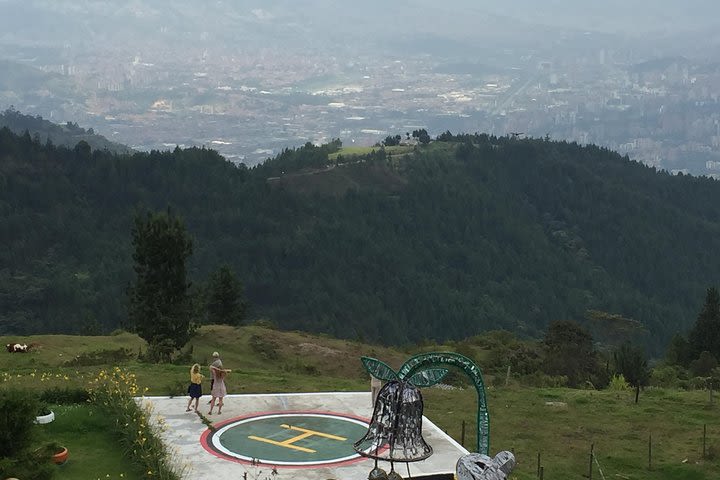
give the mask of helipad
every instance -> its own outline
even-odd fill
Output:
[[[373,466],[373,461],[357,454],[352,447],[353,443],[364,435],[372,414],[370,392],[331,392],[326,393],[292,394],[228,395],[222,415],[207,416],[213,423],[213,429],[209,429],[195,413],[186,413],[187,397],[147,397],[143,401],[152,406],[154,422],[162,421],[166,426],[163,437],[180,467],[185,469],[185,478],[196,480],[248,479],[339,480],[364,480]],[[468,452],[425,417],[423,423],[423,438],[433,447],[434,453],[428,460],[408,464],[410,475],[405,464],[396,464],[395,468],[405,478],[453,478],[442,474],[451,474],[459,457]],[[202,397],[201,404],[203,413],[207,414],[207,397]],[[389,470],[391,465],[380,461],[381,468]]]

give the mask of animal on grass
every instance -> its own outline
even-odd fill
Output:
[[[7,343],[6,348],[9,353],[26,353],[30,350],[27,344],[12,343],[13,344],[8,344]]]

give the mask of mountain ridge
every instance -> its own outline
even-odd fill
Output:
[[[348,158],[337,143],[318,147],[311,144],[285,151],[253,169],[229,163],[212,150],[201,148],[124,155],[43,145],[0,129],[0,173],[6,186],[0,194],[4,242],[11,247],[1,256],[0,285],[5,292],[0,327],[3,333],[78,332],[92,319],[103,332],[116,328],[124,319],[124,286],[133,278],[129,227],[138,208],[164,210],[169,206],[184,219],[195,246],[187,271],[200,288],[206,275],[225,263],[243,280],[255,317],[272,317],[281,327],[394,344],[432,339],[459,339],[497,328],[536,338],[552,320],[571,319],[585,322],[589,310],[607,311],[640,321],[648,331],[643,340],[657,355],[673,334],[689,329],[700,307],[704,289],[713,284],[720,261],[711,253],[720,247],[720,215],[713,207],[720,199],[717,181],[706,178],[668,175],[603,148],[547,140],[444,133],[427,146],[411,146],[401,155],[382,147]]]
[[[72,122],[67,122],[63,125],[54,123],[39,116],[35,117],[23,114],[11,107],[0,113],[0,128],[6,127],[13,132],[20,135],[27,131],[30,136],[38,137],[40,141],[67,147],[75,147],[79,141],[84,141],[94,150],[107,150],[114,153],[130,153],[132,149],[119,143],[110,141],[105,137],[95,133],[92,128],[85,129]]]

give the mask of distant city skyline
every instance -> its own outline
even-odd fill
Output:
[[[497,2],[452,1],[441,4],[427,0],[341,4],[327,0],[243,2],[142,1],[0,0],[4,14],[0,21],[0,106],[60,122],[71,121],[140,150],[200,145],[216,149],[230,160],[253,165],[289,147],[339,138],[346,144],[371,144],[422,126],[434,136],[446,130],[504,135],[513,132],[602,145],[659,168],[698,174],[720,174],[720,58],[718,24],[720,5],[704,0],[691,2],[645,1],[572,2],[568,0]]]

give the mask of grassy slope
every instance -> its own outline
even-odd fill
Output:
[[[546,478],[577,478],[587,473],[590,445],[594,443],[597,456],[606,478],[709,479],[720,478],[720,459],[705,460],[701,459],[703,423],[708,427],[708,445],[716,454],[720,448],[720,418],[718,405],[709,405],[707,392],[684,392],[654,389],[641,393],[640,403],[635,405],[632,391],[622,392],[527,388],[512,385],[488,388],[487,397],[491,418],[491,450],[513,449],[520,462],[512,477],[520,480],[536,478],[537,456],[539,451]],[[358,359],[362,354],[382,359],[396,368],[415,351],[401,351],[296,332],[282,332],[253,326],[237,329],[221,326],[202,327],[193,341],[193,360],[207,366],[213,350],[221,351],[226,366],[235,370],[228,378],[228,388],[231,393],[360,390],[368,389],[368,382]],[[124,347],[136,351],[144,345],[136,336],[124,334],[108,337],[39,336],[22,340],[40,344],[36,352],[26,355],[0,353],[0,384],[40,390],[50,385],[81,385],[101,368],[109,366],[64,367],[63,363],[76,352]],[[466,444],[474,445],[476,398],[474,391],[468,388],[461,390],[425,389],[426,415],[460,441],[462,420],[466,422]],[[125,365],[137,374],[140,386],[149,387],[149,395],[182,394],[186,386],[188,365],[148,365],[132,360]],[[648,438],[652,437],[653,470],[648,472]],[[545,402],[564,402],[567,406],[550,406]],[[0,337],[0,341],[6,343],[16,338]],[[601,478],[596,468],[593,478]],[[440,346],[425,349],[448,349]]]

